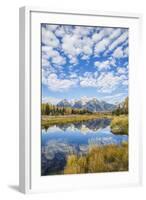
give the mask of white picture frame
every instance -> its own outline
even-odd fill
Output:
[[[20,8],[20,20],[19,24],[20,28],[20,76],[20,126],[19,133],[20,131],[19,150],[20,154],[19,161],[20,170],[19,179],[20,184],[19,187],[21,192],[26,193],[40,192],[59,191],[66,191],[74,189],[96,189],[102,187],[133,186],[141,184],[142,178],[142,136],[140,124],[141,118],[140,95],[140,82],[141,60],[140,56],[141,34],[141,25],[142,17],[140,14],[122,13],[91,11],[56,11],[44,8],[22,7],[24,8]],[[130,86],[129,84],[129,104],[130,108],[129,119],[129,129],[130,133],[129,144],[129,158],[130,166],[128,172],[90,174],[72,175],[68,175],[62,176],[58,175],[54,176],[41,177],[40,172],[40,45],[39,41],[40,39],[40,33],[39,31],[40,23],[65,24],[102,26],[119,27],[117,26],[129,28],[130,38],[129,36],[130,44],[129,77]]]

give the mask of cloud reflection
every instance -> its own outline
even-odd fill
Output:
[[[80,123],[62,125],[49,127],[47,130],[43,129],[42,130],[42,157],[41,155],[42,160],[41,165],[42,163],[42,175],[50,174],[55,173],[53,174],[60,173],[62,169],[63,170],[66,163],[67,156],[71,154],[82,155],[86,154],[88,150],[91,145],[96,145],[98,146],[112,144],[120,144],[124,141],[125,141],[129,140],[127,135],[115,135],[111,133],[109,125],[110,121],[108,120],[91,120],[93,121],[88,121]]]

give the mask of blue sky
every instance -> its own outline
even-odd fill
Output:
[[[121,102],[128,94],[128,29],[120,28],[98,27],[63,25],[56,25],[42,24],[41,30],[42,36],[41,46],[42,54],[42,102],[49,102],[55,104],[62,99],[68,99],[68,100],[84,98],[91,98],[95,97],[100,100],[104,100],[111,103]]]

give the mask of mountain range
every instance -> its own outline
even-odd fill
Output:
[[[97,99],[95,98],[91,98],[93,99],[82,99],[73,101],[69,101],[66,99],[64,99],[59,102],[58,102],[57,106],[62,107],[69,107],[79,109],[85,109],[91,112],[95,112],[110,111],[114,110],[116,107],[116,105],[108,103],[104,101],[100,101]]]

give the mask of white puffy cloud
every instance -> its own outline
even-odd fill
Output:
[[[111,103],[118,104],[124,101],[124,100],[127,96],[127,93],[117,93],[115,94],[103,96],[102,95],[101,100],[107,101],[107,102]]]
[[[110,64],[111,65],[115,67],[116,67],[116,59],[114,57],[111,57],[109,58]]]
[[[42,70],[42,84],[47,85],[47,76],[48,76],[47,72],[43,69]]]
[[[112,72],[106,73],[94,74],[90,72],[86,72],[84,75],[79,77],[80,86],[83,87],[89,87],[96,88],[98,92],[106,93],[110,93],[116,89],[119,85],[120,84],[126,85],[126,77],[127,76],[123,75],[118,76],[113,74]]]
[[[126,86],[128,85],[128,80],[125,80],[121,83]]]
[[[52,58],[52,62],[53,64],[62,65],[66,63],[66,62],[65,58],[59,55],[57,56]]]
[[[83,74],[84,75],[79,77],[80,85],[82,87],[95,87],[96,89],[97,85],[97,74],[95,74],[90,72],[86,72]]]
[[[126,74],[126,70],[118,68],[117,71],[118,75],[111,72],[106,73],[105,71],[114,67],[118,61],[117,59],[122,58],[128,56],[128,31],[120,28],[102,28],[74,26],[54,25],[47,25],[42,27],[42,69],[42,80],[43,84],[47,85],[50,90],[55,91],[63,91],[67,90],[72,87],[74,87],[79,83],[81,87],[92,87],[97,88],[98,91],[107,92],[115,89],[122,82],[123,86],[127,84],[126,77],[122,76],[122,75]],[[76,66],[75,66],[80,60],[86,60],[86,64],[89,64],[91,56],[98,57],[100,53],[104,53],[103,57],[108,55],[107,60],[102,61],[96,61],[94,64],[98,70],[91,73],[78,74],[78,76],[74,74]],[[113,50],[113,54],[107,54],[112,52]],[[71,75],[70,72],[74,72]]]
[[[124,46],[119,46],[116,48],[115,49],[113,52],[112,56],[117,59],[120,58],[128,57],[129,52],[129,48],[128,47],[124,48],[122,47]]]
[[[124,50],[124,56],[128,57],[129,53],[129,47],[126,47]]]
[[[62,37],[66,34],[65,30],[63,26],[59,26],[55,32],[55,35],[58,37]]]
[[[76,86],[77,82],[77,80],[73,79],[59,79],[57,75],[55,74],[50,74],[47,79],[47,85],[50,90],[54,91],[58,91],[62,92],[67,90],[72,87]]]
[[[122,81],[127,79],[127,78],[126,74],[122,74],[121,73],[120,78]]]
[[[90,76],[91,77],[80,77],[80,86],[83,87],[96,87],[97,85],[97,81],[94,77]]]
[[[42,58],[42,66],[43,68],[46,67],[50,66],[50,62],[45,58]]]
[[[103,30],[97,33],[94,33],[92,36],[92,41],[95,43],[99,42],[104,36],[104,31]]]
[[[114,50],[117,46],[126,41],[128,37],[128,32],[126,31],[122,34],[115,40],[110,44],[108,48],[109,50],[110,51]]]
[[[50,47],[57,48],[60,44],[58,39],[53,32],[54,31],[49,30],[46,28],[42,27],[42,40],[43,44],[49,46]]]
[[[62,44],[62,49],[66,55],[67,54],[68,54],[72,56],[76,56],[76,55],[80,54],[81,51],[78,44],[79,44],[78,41],[78,39],[76,35],[72,36],[68,35],[66,35],[63,37]]]
[[[91,27],[90,27],[76,26],[73,30],[73,34],[78,35],[80,38],[81,34],[83,36],[88,36],[89,35],[92,30],[93,32],[93,28]]]
[[[87,55],[91,55],[92,53],[92,48],[90,46],[86,45],[87,46],[83,46],[83,53]]]
[[[117,68],[118,75],[119,74],[125,74],[126,72],[126,68],[122,67],[121,67]]]
[[[101,91],[103,92],[110,93],[110,92],[115,90],[116,86],[120,83],[121,79],[122,78],[118,76],[114,76],[113,73],[109,72],[111,73],[102,73],[98,79],[97,84],[97,88]]]
[[[62,65],[66,63],[66,61],[65,57],[61,56],[59,52],[55,50],[51,47],[46,46],[42,46],[42,62],[44,62],[44,59],[48,58],[46,59],[51,60],[52,63],[58,65]]]
[[[94,53],[95,51],[95,55],[97,55],[102,52],[106,50],[107,49],[110,42],[108,38],[103,38],[102,40],[98,42],[95,46]]]
[[[82,55],[83,60],[85,57],[83,56],[88,56],[92,54],[93,52],[93,43],[90,37],[84,36],[85,37],[80,37],[82,36],[81,34],[79,35],[74,33],[73,35],[65,35],[62,39],[62,48],[63,52],[67,55],[70,60],[70,63],[72,63],[76,64],[77,62],[77,56]]]
[[[55,50],[50,46],[42,46],[42,52],[43,58],[46,54],[47,58],[50,58],[55,56],[58,56],[59,54],[59,52]]]
[[[113,33],[115,29],[114,28],[106,27],[104,28],[102,28],[104,32],[105,37],[106,36],[110,36],[112,33],[113,35]]]
[[[94,62],[94,66],[97,67],[97,68],[99,71],[104,70],[105,71],[111,69],[112,67],[116,67],[116,59],[112,56],[113,57],[109,57],[107,60],[101,61],[96,61]]]
[[[113,53],[113,57],[118,58],[122,58],[124,55],[123,51],[121,47],[118,47],[118,49],[117,47]]]
[[[48,24],[47,26],[46,24],[46,29],[50,31],[54,31],[60,26],[58,25]]]
[[[70,60],[70,62],[69,60],[70,64],[74,64],[72,66],[77,64],[78,62],[78,60],[76,56],[68,55],[68,56]]]
[[[110,61],[108,60],[104,61],[101,62],[97,61],[93,64],[97,67],[98,70],[105,70],[110,69]]]
[[[120,36],[121,34],[121,29],[120,28],[116,29],[115,31],[115,28],[109,36],[109,39],[112,40],[113,40]]]
[[[43,95],[42,99],[42,103],[49,103],[55,105],[59,102],[61,101],[61,99],[52,97],[44,97]]]
[[[118,47],[119,44],[125,41],[128,37],[128,32],[124,31],[120,28],[110,28],[104,27],[106,28],[94,27],[73,26],[51,25],[46,25],[46,27],[42,27],[42,40],[43,44],[45,44],[47,48],[51,48],[54,50],[51,52],[49,51],[47,55],[50,56],[55,56],[54,54],[56,54],[62,52],[69,58],[69,63],[75,65],[78,63],[79,55],[82,60],[88,60],[93,53],[93,50],[96,57],[99,53],[103,52],[107,53],[112,50]],[[65,64],[66,59],[58,55],[57,54],[55,59],[54,57],[52,60],[54,64],[62,65]],[[128,52],[128,49],[125,49],[124,56],[126,56]],[[57,38],[60,37],[60,40]]]
[[[88,55],[84,55],[80,58],[83,60],[87,60],[91,57]]]
[[[117,29],[115,32],[115,29],[111,28],[100,28],[98,34],[96,31],[92,36],[92,40],[94,43],[98,43],[100,41],[104,38],[109,38],[107,39],[111,40],[118,36],[119,30],[117,33]]]
[[[72,79],[73,78],[77,78],[77,74],[73,72],[74,73],[71,73],[69,77]]]
[[[108,53],[111,47],[110,47],[112,44],[116,46],[113,47],[117,47],[117,46],[122,39],[123,38],[119,38],[124,34],[122,34],[122,30],[120,28],[116,29],[110,28],[106,28],[104,29],[98,33],[94,34],[92,38],[94,42],[96,42],[94,51],[95,53],[95,55],[97,55],[102,52]]]
[[[75,64],[77,64],[78,63],[77,58],[79,55],[82,56],[82,59],[85,59],[85,57],[90,56],[93,52],[93,42],[90,36],[88,35],[95,30],[91,27],[83,27],[77,26],[71,29],[70,29],[69,33],[67,32],[66,32],[65,28],[60,30],[56,30],[56,34],[61,36],[61,40],[62,44],[61,49],[64,53],[67,57],[68,56],[70,63]]]

